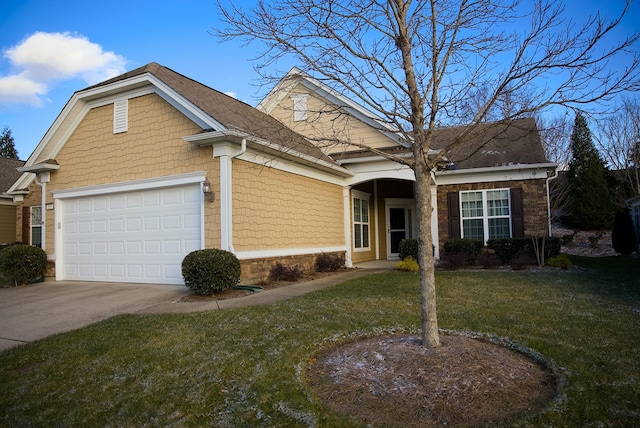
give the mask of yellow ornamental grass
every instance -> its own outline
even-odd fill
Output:
[[[419,270],[419,266],[417,262],[413,257],[410,256],[402,260],[396,264],[394,268],[395,270],[411,272],[418,272]]]

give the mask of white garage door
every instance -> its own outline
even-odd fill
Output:
[[[70,280],[177,284],[183,283],[181,264],[185,256],[190,252],[201,248],[201,194],[199,185],[181,186],[65,199],[62,207],[63,265],[63,279]]]

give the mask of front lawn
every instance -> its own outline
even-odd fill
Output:
[[[411,273],[392,272],[365,277],[295,299],[267,306],[177,315],[123,315],[92,326],[0,353],[0,426],[315,426],[326,427],[361,426],[354,421],[329,412],[305,387],[306,367],[321,348],[367,336],[391,332],[417,332],[419,321],[418,277]],[[558,402],[522,423],[530,426],[639,426],[640,416],[640,259],[618,257],[598,259],[572,258],[582,269],[578,271],[511,272],[443,272],[437,274],[439,322],[442,329],[494,334],[508,338],[543,354],[560,368],[564,381]]]

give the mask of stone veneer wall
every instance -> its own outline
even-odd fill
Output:
[[[288,266],[298,265],[301,270],[306,273],[316,272],[316,259],[321,253],[316,254],[310,254],[290,256],[243,260],[240,261],[242,270],[241,277],[241,283],[246,284],[256,284],[269,279],[270,272],[273,266],[278,262]],[[342,252],[328,253],[326,254],[338,254],[344,257],[345,253],[343,250]]]
[[[449,215],[447,201],[447,193],[471,190],[497,189],[506,188],[522,188],[523,192],[522,198],[523,202],[525,236],[542,235],[548,235],[548,215],[547,206],[546,183],[546,179],[537,179],[531,180],[510,181],[495,183],[480,183],[439,186],[437,192],[437,204],[439,220],[438,224],[439,238],[439,244],[442,252],[444,243],[449,240],[448,221]]]

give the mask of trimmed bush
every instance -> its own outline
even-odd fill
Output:
[[[215,249],[204,249],[195,251],[188,254],[182,262],[182,273],[186,286],[194,293],[200,295],[209,295],[232,288],[239,283],[241,272],[240,262],[234,254],[225,250]]]
[[[535,248],[534,250],[533,239],[538,239],[538,248],[542,248],[544,238],[544,256],[545,260],[551,257],[557,256],[560,252],[561,246],[561,240],[557,237],[538,237],[536,238],[528,237],[522,238],[493,239],[487,242],[487,246],[494,251],[501,263],[507,265],[513,260],[521,257],[529,259],[536,259]]]
[[[407,257],[396,264],[394,268],[395,270],[411,272],[418,272],[419,270],[419,266],[416,260],[411,256],[407,256]]]
[[[446,270],[456,270],[462,268],[468,264],[468,255],[462,254],[445,254],[440,257],[439,264],[440,267]]]
[[[475,263],[480,266],[481,266],[485,269],[495,269],[500,266],[500,262],[496,255],[487,251],[483,251],[475,257]]]
[[[628,209],[624,209],[616,214],[611,236],[613,248],[617,253],[625,255],[633,253],[636,247],[634,225],[630,213]]]
[[[278,262],[272,268],[270,272],[270,279],[277,281],[297,281],[303,277],[303,272],[298,265],[288,266]]]
[[[418,244],[418,239],[402,239],[399,244],[399,256],[401,260],[405,260],[406,258],[410,257],[417,262],[419,249]]]
[[[445,253],[451,255],[460,254],[470,256],[475,256],[480,253],[483,246],[482,242],[477,240],[465,239],[453,239],[448,241],[444,245],[444,249]]]
[[[343,268],[345,264],[345,257],[343,253],[321,253],[316,259],[316,272],[334,272],[339,270]]]
[[[547,266],[563,268],[563,269],[567,269],[571,267],[572,263],[570,259],[567,255],[563,254],[558,255],[547,260],[546,264]]]
[[[47,264],[47,258],[46,254],[41,248],[24,244],[13,244],[0,250],[0,277],[12,285],[17,286],[37,281],[43,277]]]

